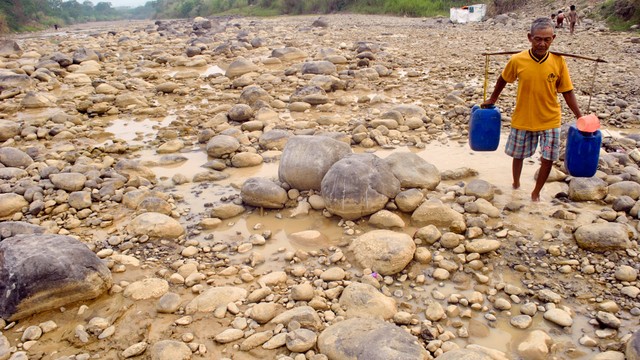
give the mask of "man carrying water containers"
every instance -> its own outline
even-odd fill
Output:
[[[535,19],[527,36],[532,48],[512,56],[497,81],[490,98],[483,103],[482,108],[495,104],[506,84],[518,80],[518,85],[515,110],[512,115],[511,129],[505,149],[506,154],[513,158],[512,166],[513,184],[514,189],[520,188],[520,178],[524,159],[533,156],[540,141],[541,149],[541,165],[531,197],[532,201],[539,201],[541,190],[549,176],[553,162],[559,159],[560,145],[561,107],[557,98],[558,92],[562,94],[568,106],[577,118],[582,117],[574,92],[567,66],[563,57],[549,52],[549,48],[555,38],[553,22],[548,17]]]

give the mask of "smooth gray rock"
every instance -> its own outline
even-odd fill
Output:
[[[18,123],[8,120],[0,119],[0,141],[5,141],[14,137],[20,134],[20,126]],[[3,91],[3,85],[2,75],[0,75],[0,91]]]
[[[82,190],[87,179],[85,175],[80,173],[60,173],[56,174],[50,174],[49,178],[55,187],[67,191],[78,191]]]
[[[2,221],[0,224],[0,240],[11,237],[17,235],[31,235],[42,234],[45,232],[45,228],[37,225],[31,224],[27,222],[11,221]]]
[[[290,98],[290,102],[304,102],[309,104],[314,105],[326,104],[329,100],[329,99],[325,91],[321,87],[314,85],[309,85],[298,88],[294,92]]]
[[[155,238],[164,238],[175,239],[182,235],[185,231],[180,222],[166,215],[153,212],[148,212],[136,216],[127,226],[127,231],[131,234],[139,236],[146,235]]]
[[[399,192],[395,198],[395,202],[399,209],[404,212],[413,212],[420,204],[425,197],[424,193],[420,190],[413,188]]]
[[[391,169],[392,172],[400,182],[401,187],[406,188],[418,188],[432,190],[436,188],[441,180],[439,171],[435,166],[429,163],[418,155],[410,152],[395,152],[384,159]]]
[[[19,235],[5,239],[0,244],[0,317],[12,321],[23,318],[42,311],[56,309],[69,303],[95,298],[108,290],[112,284],[111,273],[107,267],[86,245],[70,236],[48,235]]]
[[[288,141],[293,135],[285,130],[276,129],[267,131],[261,135],[258,142],[261,148],[265,150],[283,150],[285,147]]]
[[[301,327],[312,329],[320,329],[322,325],[322,322],[315,309],[309,306],[299,306],[281,313],[271,320],[270,323],[277,324],[282,324],[286,326],[292,321],[295,321],[300,324]]]
[[[33,159],[29,155],[23,151],[15,148],[9,147],[0,148],[0,163],[8,167],[14,167],[24,169],[33,163]]]
[[[573,178],[569,184],[569,198],[573,201],[592,201],[604,199],[604,198],[608,193],[607,183],[602,179],[595,177],[589,178]]]
[[[254,113],[252,108],[246,104],[235,104],[228,112],[228,118],[233,121],[243,122],[251,119]]]
[[[288,199],[286,190],[281,187],[269,179],[256,177],[246,180],[242,186],[240,194],[243,201],[245,203],[252,206],[277,209],[283,208]]]
[[[623,250],[630,247],[630,232],[625,224],[615,223],[593,223],[578,227],[574,233],[574,236],[579,247],[586,250],[596,252],[604,252],[612,250]]]
[[[73,64],[73,59],[69,56],[65,54],[58,52],[56,52],[52,54],[52,55],[47,58],[56,62],[62,67],[66,67],[72,64]]]
[[[386,162],[373,154],[353,154],[335,163],[326,174],[322,180],[321,191],[327,210],[336,215],[349,220],[355,219],[372,214],[384,208],[387,202],[400,192],[400,182],[394,175]]]
[[[304,74],[329,75],[333,74],[337,72],[336,66],[332,63],[328,61],[309,61],[311,62],[306,62],[302,64],[301,73]]]
[[[640,331],[635,330],[630,340],[626,343],[625,354],[627,360],[640,360]]]
[[[91,192],[87,191],[78,191],[70,193],[68,201],[69,205],[75,209],[79,210],[87,208],[92,205],[92,201]]]
[[[411,219],[416,226],[434,225],[439,228],[450,228],[456,222],[464,222],[464,216],[458,212],[454,210],[448,205],[443,203],[439,200],[435,199],[431,199],[422,203],[413,213]]]
[[[349,145],[337,140],[323,136],[307,136],[303,135],[292,137],[287,141],[283,151],[278,170],[279,180],[290,185],[293,188],[300,190],[320,190],[323,179],[331,167],[338,161],[352,152]]]
[[[365,283],[351,282],[343,291],[340,297],[339,304],[346,312],[347,318],[356,317],[366,317],[379,318],[385,320],[393,318],[397,311],[396,302],[394,299],[383,294],[373,286]]]
[[[258,104],[269,104],[273,99],[271,95],[264,89],[257,85],[251,85],[244,88],[240,95],[238,102],[246,104],[252,107],[252,108],[256,108]]]
[[[493,186],[488,182],[484,180],[478,179],[473,179],[466,184],[465,189],[465,194],[469,196],[474,196],[477,198],[481,198],[490,201],[493,199],[495,191]]]
[[[362,267],[369,268],[383,275],[392,275],[402,271],[413,258],[416,246],[412,238],[407,234],[384,229],[370,231],[354,239],[350,245],[349,250],[354,253],[356,259]]]
[[[72,57],[74,65],[75,64],[79,64],[85,61],[93,60],[96,61],[100,61],[100,57],[99,55],[95,50],[89,49],[82,47],[83,48],[79,48],[73,53]]]
[[[153,345],[150,350],[150,354],[151,360],[186,360],[191,359],[192,353],[190,347],[183,342],[172,340],[161,340]]]
[[[243,57],[238,57],[230,64],[225,73],[225,76],[232,79],[240,76],[247,73],[252,72],[259,70],[259,67],[249,60]]]
[[[21,179],[26,177],[29,176],[28,172],[22,169],[13,167],[0,167],[0,180],[4,180]]]
[[[615,196],[621,196],[625,195],[630,197],[635,200],[638,200],[640,197],[640,184],[634,181],[621,181],[608,186],[608,194]]]
[[[208,155],[215,158],[219,158],[225,155],[231,154],[240,148],[240,144],[238,140],[234,137],[229,135],[216,135],[209,140],[206,146],[206,150]]]
[[[408,332],[397,326],[378,319],[352,318],[342,321],[328,327],[321,333],[318,339],[318,350],[333,360],[355,360],[360,359],[375,360],[408,359],[422,360],[430,357],[429,353],[425,350],[416,337],[412,336]]]

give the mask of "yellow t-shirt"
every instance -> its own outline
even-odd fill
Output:
[[[542,59],[537,59],[530,50],[526,50],[512,56],[502,73],[502,77],[506,82],[511,83],[518,79],[516,106],[512,116],[511,126],[516,129],[534,131],[546,130],[561,127],[561,109],[557,94],[573,90],[573,87],[564,57],[548,52]]]

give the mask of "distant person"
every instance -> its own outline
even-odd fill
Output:
[[[58,30],[59,27],[58,24],[54,24],[54,29],[57,30]]]
[[[579,17],[576,11],[576,7],[575,5],[571,5],[570,7],[570,11],[567,16],[570,27],[570,34],[573,35],[575,30],[576,23],[580,22],[579,21]]]
[[[556,28],[563,28],[563,23],[565,16],[562,10],[559,10],[557,15],[556,18]]]
[[[556,13],[552,13],[551,15],[551,19],[554,24],[556,20]]]
[[[563,57],[548,51],[556,36],[554,32],[554,23],[547,17],[535,19],[527,36],[532,48],[516,54],[511,57],[498,79],[490,98],[483,103],[482,108],[495,104],[507,83],[518,82],[515,110],[512,115],[511,129],[504,152],[512,158],[513,189],[520,188],[520,180],[524,159],[533,156],[540,141],[541,155],[541,164],[531,197],[532,201],[539,201],[541,191],[550,173],[553,162],[559,159],[560,146],[561,107],[557,97],[558,92],[562,94],[566,103],[577,119],[582,116],[574,92],[567,65]]]

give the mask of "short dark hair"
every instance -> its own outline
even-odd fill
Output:
[[[575,10],[576,8],[576,6],[574,5],[570,5],[570,10]]]
[[[544,17],[542,18],[538,18],[534,20],[531,26],[530,33],[533,34],[535,30],[540,29],[544,29],[549,28],[553,29],[554,27],[553,23],[550,18]]]

